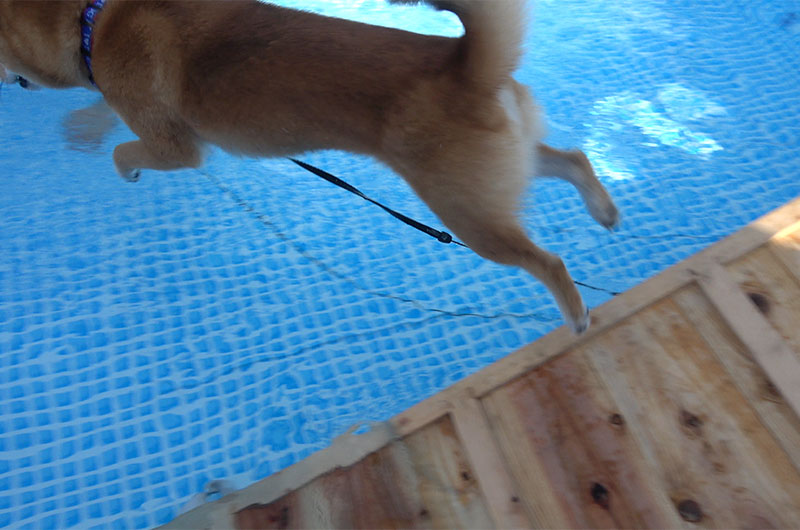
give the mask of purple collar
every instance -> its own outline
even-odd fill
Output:
[[[95,24],[97,17],[107,2],[107,0],[91,0],[83,12],[81,19],[81,52],[88,70],[89,80],[94,87],[99,89],[94,79],[92,67],[91,53],[93,44],[93,33]]]

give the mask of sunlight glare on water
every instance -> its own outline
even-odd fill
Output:
[[[586,125],[591,132],[583,143],[584,150],[593,161],[598,175],[615,180],[627,180],[635,177],[635,173],[614,157],[614,146],[621,139],[613,137],[623,135],[626,127],[634,128],[654,142],[643,142],[644,146],[655,148],[662,146],[678,148],[690,154],[706,159],[714,153],[723,149],[710,135],[693,131],[689,122],[711,116],[722,116],[726,114],[724,108],[711,100],[699,90],[694,90],[678,84],[669,84],[659,90],[654,101],[640,99],[628,90],[596,101],[589,115],[590,119]]]

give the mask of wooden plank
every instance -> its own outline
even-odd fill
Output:
[[[627,431],[624,417],[619,414],[609,394],[588,364],[582,351],[574,351],[550,361],[533,372],[491,393],[483,400],[505,456],[519,485],[523,500],[537,528],[678,528],[682,523],[668,496],[659,491],[634,440]]]
[[[403,449],[396,442],[372,454],[350,467],[334,470],[271,503],[251,505],[235,514],[236,530],[255,529],[354,528],[365,529],[427,527],[422,504],[416,492],[415,476],[409,472],[410,465],[403,457]]]
[[[634,319],[630,319],[591,344],[588,348],[588,358],[596,369],[612,395],[619,413],[624,417],[629,434],[636,440],[653,475],[659,482],[660,487],[675,504],[688,500],[698,502],[702,511],[713,512],[715,508],[704,502],[703,473],[699,471],[684,446],[686,442],[677,424],[683,407],[671,403],[673,393],[682,394],[671,389],[664,379],[672,379],[676,370],[668,365],[669,357],[653,345],[642,324]],[[720,526],[720,522],[714,521],[714,526]]]
[[[699,281],[700,286],[730,327],[746,347],[796,414],[800,417],[800,360],[777,331],[765,320],[756,308],[722,266],[715,264],[707,264],[706,273]]]
[[[252,505],[234,514],[238,529],[257,528],[490,528],[492,521],[479,489],[477,477],[469,465],[450,419],[446,417],[400,442],[394,442],[351,466],[329,472],[297,490],[271,503]]]
[[[485,529],[494,526],[491,517],[479,488],[477,475],[470,465],[450,417],[444,417],[435,424],[420,430],[406,437],[403,441],[417,476],[419,493],[432,528],[472,528]]]
[[[530,526],[531,522],[522,507],[517,489],[503,460],[480,402],[474,399],[465,399],[453,409],[452,417],[458,434],[472,467],[478,478],[478,482],[496,527],[501,528],[525,528]]]
[[[589,347],[591,360],[606,383],[662,488],[689,521],[698,515],[705,526],[728,528],[753,527],[795,527],[800,524],[800,477],[786,454],[772,437],[716,359],[707,344],[671,300],[666,299],[623,323]]]
[[[254,504],[246,507],[233,515],[233,526],[238,530],[259,530],[296,528],[295,519],[297,518],[291,508],[297,505],[298,501],[298,494],[294,492],[284,496],[281,504],[274,503],[270,505],[258,504]]]
[[[800,470],[800,421],[761,368],[754,360],[747,349],[724,322],[719,314],[697,286],[692,285],[675,294],[672,298],[714,353],[718,361],[722,363],[739,390],[748,400],[772,434],[787,453],[794,464],[796,469]]]
[[[361,529],[384,528],[405,528],[428,527],[424,514],[424,507],[417,493],[415,476],[411,465],[405,457],[405,451],[401,444],[394,443],[373,454],[348,469],[338,470],[324,476],[299,491],[305,498],[305,515],[318,517],[321,512],[328,516],[315,520],[313,525],[307,519],[297,528],[356,528]]]
[[[797,203],[800,202],[800,198],[798,198],[775,211],[764,216],[764,217],[752,225],[759,228],[759,221],[769,221],[772,226],[764,231],[774,234],[769,238],[781,240],[788,237],[796,240],[800,235],[800,216],[791,211],[797,207]],[[783,226],[777,226],[782,222]],[[776,226],[777,230],[771,228]]]
[[[492,521],[479,489],[477,477],[469,464],[449,418],[446,417],[401,441],[396,441],[349,467],[331,471],[299,489],[271,503],[251,505],[235,514],[237,528],[377,528],[490,528]]]
[[[662,347],[680,361],[680,367],[705,405],[711,415],[700,429],[717,435],[721,442],[718,453],[712,459],[710,451],[706,455],[714,465],[714,470],[725,475],[725,479],[740,488],[748,482],[753,485],[748,500],[754,500],[753,491],[762,498],[749,510],[740,512],[746,519],[763,524],[762,510],[772,511],[781,525],[800,525],[800,475],[772,435],[764,426],[759,416],[746,400],[700,334],[672,300],[667,300],[642,314],[650,332]],[[712,436],[706,436],[706,440],[714,451]]]
[[[782,262],[786,268],[796,279],[800,280],[800,230],[796,231],[784,233],[779,236],[772,239],[767,245],[770,249]]]
[[[454,403],[466,397],[463,391],[456,384],[441,391],[435,395],[424,400],[390,419],[390,423],[399,436],[404,436],[412,433],[450,414]]]
[[[732,280],[738,284],[740,289],[753,301],[761,314],[781,336],[786,343],[795,353],[800,361],[800,288],[800,284],[794,275],[787,270],[781,260],[767,247],[762,247],[733,262],[726,267]]]
[[[527,432],[526,423],[522,421],[500,421],[514,415],[518,412],[493,393],[482,400],[495,436],[498,441],[504,459],[507,463],[519,488],[519,496],[531,522],[531,528],[568,528],[576,526],[575,520],[563,505],[561,497],[548,480],[542,480],[547,476],[546,469],[540,459],[530,457],[536,452],[528,446],[530,433]]]

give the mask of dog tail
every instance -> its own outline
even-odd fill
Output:
[[[498,87],[511,76],[518,66],[522,53],[521,47],[524,40],[527,14],[526,0],[422,0],[437,9],[451,11],[458,16],[465,28],[463,43],[465,54],[464,68],[467,79],[480,85]],[[390,0],[394,3],[416,4],[419,0]]]

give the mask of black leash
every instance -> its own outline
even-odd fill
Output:
[[[404,215],[394,210],[371,198],[353,186],[339,178],[325,171],[307,163],[291,158],[287,158],[300,167],[339,187],[348,191],[381,208],[396,218],[418,230],[423,232],[446,244],[453,243],[468,249],[468,246],[452,238],[450,234],[446,232],[437,230]],[[618,296],[622,293],[603,288],[593,286],[578,281],[574,281],[575,284],[589,289],[609,294],[613,296]]]
[[[353,186],[337,177],[321,169],[301,161],[291,158],[288,159],[293,163],[335,185],[350,192],[379,207],[396,218],[410,226],[434,238],[443,243],[448,244],[452,243],[467,248],[468,246],[454,239],[449,233],[437,230],[429,226],[419,222],[400,213],[371,198]]]
[[[611,290],[590,285],[579,281],[573,280],[576,285],[580,286],[596,291],[605,293],[614,296],[618,296],[623,293]]]

